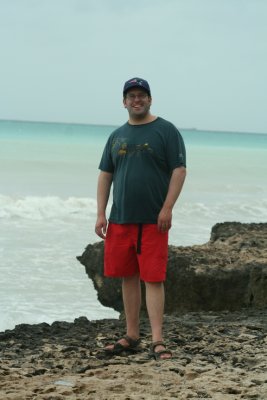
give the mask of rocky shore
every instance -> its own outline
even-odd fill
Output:
[[[267,224],[246,224],[230,223],[217,225],[212,229],[211,239],[207,244],[200,246],[170,248],[166,286],[167,297],[164,329],[166,342],[173,353],[173,359],[156,361],[149,358],[149,348],[151,341],[149,325],[146,314],[142,312],[141,325],[141,345],[137,352],[113,357],[106,355],[103,349],[106,344],[124,335],[124,323],[122,313],[120,319],[88,321],[86,317],[80,317],[71,323],[57,321],[52,324],[18,325],[13,329],[0,333],[0,400],[131,400],[212,399],[216,400],[267,399]],[[118,280],[106,280],[102,275],[103,243],[88,246],[79,260],[85,267],[97,290],[99,299],[102,303],[121,311],[120,286]]]
[[[0,372],[0,399],[7,400],[91,400],[130,400],[153,399],[157,400],[184,399],[212,399],[216,400],[257,399],[266,400],[267,393],[267,310],[250,309],[231,312],[195,312],[165,317],[165,337],[169,347],[173,352],[174,358],[169,361],[157,361],[149,359],[150,334],[146,317],[142,318],[141,325],[142,344],[139,352],[131,354],[127,353],[111,358],[104,353],[103,347],[106,343],[119,337],[124,330],[124,322],[120,320],[107,320],[89,321],[84,317],[77,318],[73,323],[55,322],[51,325],[46,324],[30,325],[19,325],[14,330],[6,331],[0,334],[1,367]]]

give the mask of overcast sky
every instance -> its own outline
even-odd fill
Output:
[[[137,0],[133,2],[125,0],[0,0],[0,119],[12,119],[121,125],[127,118],[127,112],[122,106],[122,86],[127,79],[136,76],[147,79],[150,83],[153,99],[152,112],[171,121],[179,128],[190,128],[260,132],[267,132],[267,0]]]

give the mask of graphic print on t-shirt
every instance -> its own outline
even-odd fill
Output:
[[[127,141],[123,138],[116,138],[112,144],[112,152],[120,156],[125,156],[126,154],[130,155],[137,154],[142,152],[146,152],[153,153],[153,149],[149,146],[149,143],[139,144],[135,144],[127,143]]]

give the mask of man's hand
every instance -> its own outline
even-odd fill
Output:
[[[158,229],[160,232],[164,232],[168,231],[171,227],[172,219],[172,210],[163,207],[160,212],[158,216],[158,220],[157,225],[158,225]]]
[[[175,203],[182,189],[186,174],[186,171],[185,167],[178,167],[173,170],[166,198],[162,208],[158,216],[158,227],[159,231],[164,232],[168,231],[171,227],[172,219],[172,210]]]
[[[107,224],[107,220],[105,216],[101,216],[103,217],[98,217],[96,223],[95,228],[95,232],[100,238],[104,239],[106,238]]]
[[[106,236],[107,226],[108,225],[106,217],[106,207],[108,202],[111,184],[112,184],[113,174],[107,172],[101,171],[99,175],[98,181],[97,194],[97,218],[95,226],[95,232],[100,238],[105,239]]]

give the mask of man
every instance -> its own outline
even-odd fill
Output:
[[[183,140],[179,132],[170,122],[151,114],[150,109],[152,102],[150,87],[146,80],[139,78],[132,78],[125,83],[123,90],[123,104],[129,115],[129,121],[113,132],[107,141],[99,167],[100,173],[98,181],[97,198],[98,209],[95,230],[98,236],[105,240],[104,261],[104,276],[115,277],[122,277],[122,291],[126,322],[126,335],[117,342],[106,347],[106,351],[112,354],[118,354],[125,350],[132,350],[139,345],[139,314],[141,302],[140,280],[145,281],[146,295],[146,304],[151,327],[152,337],[151,355],[156,359],[171,358],[172,354],[166,347],[163,341],[162,331],[164,307],[164,282],[166,275],[168,248],[168,232],[171,227],[173,207],[182,189],[186,174],[185,148]],[[112,183],[113,185],[113,202],[108,224],[106,216],[106,209]]]

